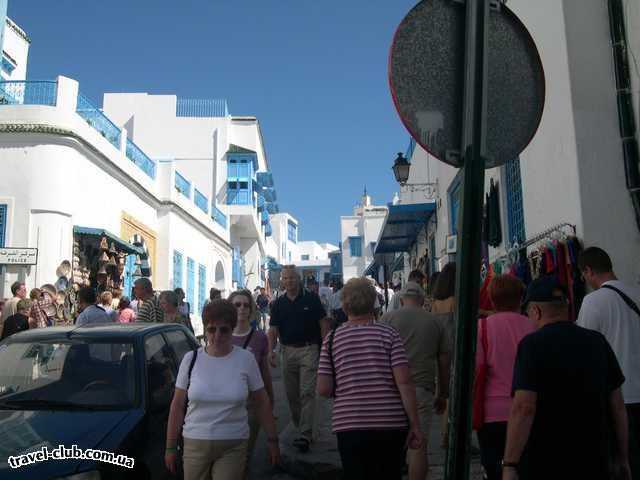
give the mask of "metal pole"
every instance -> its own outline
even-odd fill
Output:
[[[458,231],[460,249],[457,257],[456,303],[455,321],[456,325],[456,339],[453,388],[449,414],[450,429],[445,476],[446,480],[468,480],[470,467],[471,415],[479,298],[480,272],[481,220],[484,189],[486,108],[487,72],[487,36],[489,9],[489,0],[466,0],[465,78],[464,83],[463,127],[461,151],[463,158],[462,222]]]

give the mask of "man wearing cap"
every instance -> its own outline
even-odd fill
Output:
[[[624,378],[614,353],[603,335],[570,322],[566,292],[554,277],[541,277],[530,284],[525,300],[526,313],[539,330],[524,337],[519,345],[515,364],[512,391],[514,400],[508,425],[507,440],[503,463],[503,479],[600,479],[619,478],[630,479],[627,439],[628,432],[626,413],[621,388]],[[610,452],[613,443],[615,452],[612,459]]]
[[[448,395],[450,358],[449,360],[450,344],[445,328],[451,314],[431,314],[423,308],[425,293],[421,286],[414,282],[408,282],[399,294],[401,305],[400,309],[387,312],[380,321],[396,328],[403,340],[408,358],[413,382],[416,387],[416,394],[421,430],[428,439],[434,409],[440,416],[444,411]],[[428,461],[427,442],[423,442],[423,448],[416,450],[408,450],[409,480],[425,480],[428,472]],[[436,365],[438,372],[438,387],[436,390]]]

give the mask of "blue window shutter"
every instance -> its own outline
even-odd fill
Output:
[[[198,290],[198,312],[201,313],[204,307],[204,303],[206,298],[206,267],[202,265],[199,265]]]
[[[8,206],[5,204],[0,204],[0,248],[5,247],[7,227],[7,216]]]
[[[190,305],[192,309],[194,305],[195,289],[195,261],[191,258],[187,258],[187,290],[186,295],[187,297],[187,301]]]
[[[349,239],[350,253],[351,257],[361,257],[362,255],[362,237],[357,236],[359,237],[349,237]]]
[[[183,277],[183,255],[179,252],[174,250],[173,259],[173,288],[183,288],[182,275]]]
[[[507,202],[507,206],[508,228],[509,236],[507,244],[512,245],[516,242],[520,244],[525,241],[525,231],[523,201],[521,174],[519,157],[506,163],[504,167]]]

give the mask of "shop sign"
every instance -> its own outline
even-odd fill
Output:
[[[0,265],[37,265],[38,249],[36,248],[0,248]]]

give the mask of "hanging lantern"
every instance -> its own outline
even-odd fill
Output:
[[[111,247],[110,245],[109,253],[116,255],[117,253],[116,247],[114,242],[111,242]]]
[[[124,273],[125,265],[121,263],[122,264],[118,264],[117,269],[119,275],[122,275]]]
[[[100,244],[100,249],[104,251],[105,251],[109,249],[108,243],[106,237],[102,237]]]
[[[100,262],[106,263],[109,262],[109,257],[106,252],[103,252],[101,256],[100,257]]]
[[[136,266],[140,266],[142,264],[141,259],[139,255],[136,255],[136,259],[135,264]]]
[[[102,265],[99,270],[98,269],[97,275],[107,275],[107,271],[106,270],[105,265]]]
[[[115,260],[115,256],[111,256],[107,264],[108,267],[116,267],[117,265],[116,261]]]
[[[136,277],[140,277],[142,276],[142,272],[139,265],[137,265],[133,273],[133,276]]]

